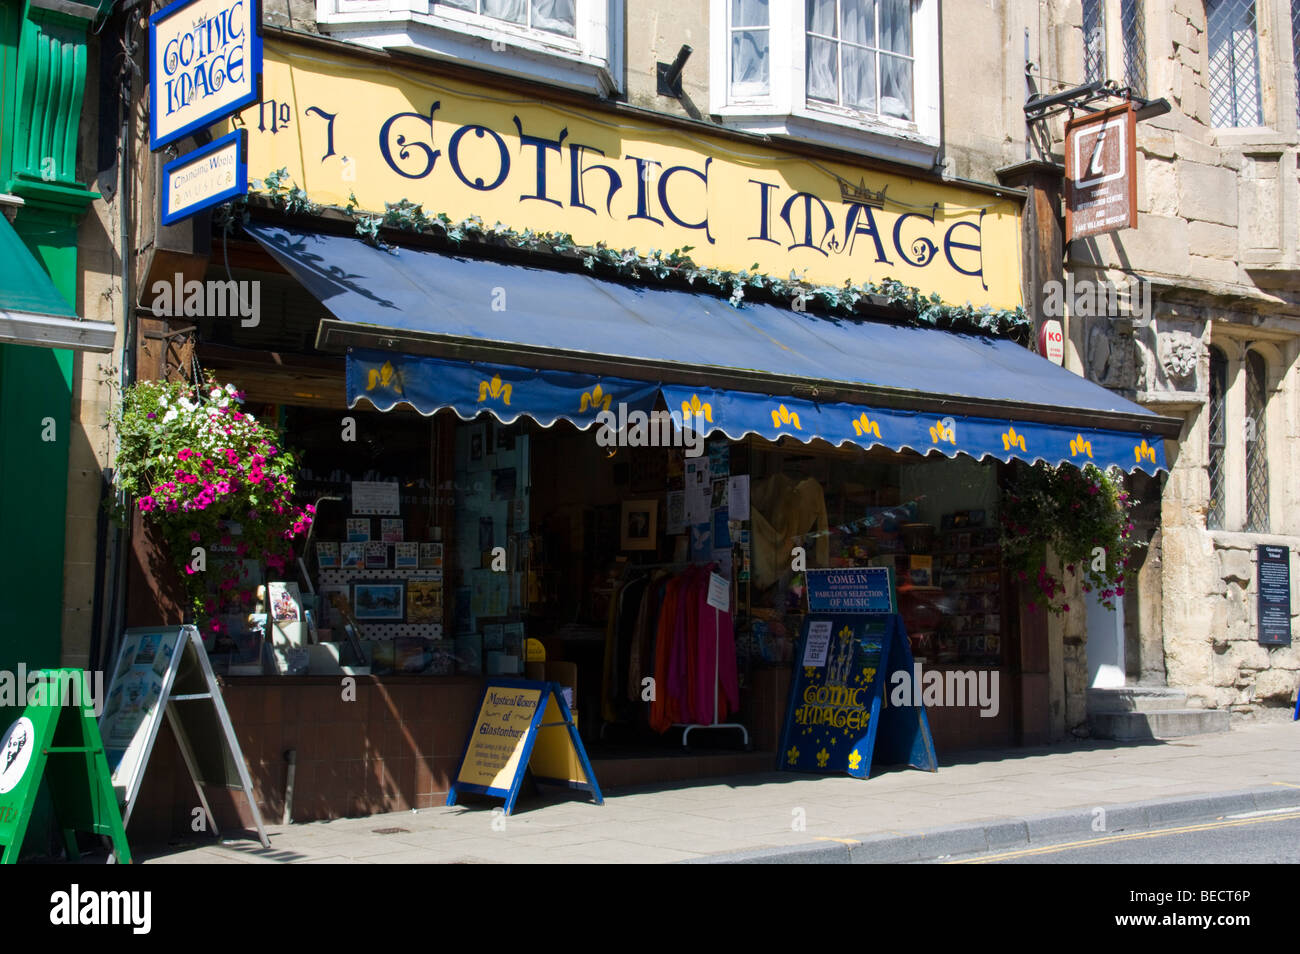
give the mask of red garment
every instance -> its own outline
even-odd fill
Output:
[[[739,709],[738,679],[732,618],[728,611],[717,610],[707,603],[708,573],[706,569],[697,604],[698,621],[694,670],[698,675],[692,695],[695,722],[707,725],[722,721],[731,713]],[[715,685],[716,689],[716,713],[715,708]]]
[[[660,612],[656,629],[655,651],[653,673],[655,681],[655,693],[650,708],[649,724],[654,731],[664,734],[671,726],[675,718],[669,710],[670,695],[668,691],[669,679],[669,666],[678,606],[679,578],[672,578],[666,584],[663,605]]]

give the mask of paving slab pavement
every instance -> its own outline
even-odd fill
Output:
[[[1105,811],[1106,830],[1134,829],[1243,811],[1300,806],[1300,724],[1289,722],[1236,725],[1231,732],[1160,742],[1074,741],[1046,747],[958,753],[935,772],[887,768],[870,780],[773,773],[609,790],[599,807],[580,793],[522,798],[510,818],[492,810],[500,801],[480,799],[450,807],[268,828],[271,850],[249,840],[195,841],[164,849],[132,851],[143,863],[388,863],[871,862],[912,861],[1092,832],[1097,808]]]

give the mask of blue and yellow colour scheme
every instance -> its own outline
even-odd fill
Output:
[[[427,416],[442,408],[451,408],[467,421],[487,409],[502,423],[511,424],[524,414],[546,427],[563,418],[584,429],[596,422],[597,415],[624,402],[630,409],[651,410],[658,395],[658,386],[653,383],[575,373],[531,370],[517,367],[376,352],[354,351],[348,355],[346,376],[349,407],[364,398],[382,412],[404,402]]]
[[[531,768],[536,781],[588,792],[599,806],[604,800],[559,683],[511,679],[486,681],[475,718],[445,804],[453,807],[461,793],[481,794],[505,799],[504,814],[511,815],[526,771]]]
[[[361,378],[349,370],[349,399],[371,397],[382,410],[403,399],[426,414],[450,406],[467,419],[486,408],[508,422],[525,413],[546,426],[563,417],[584,428],[595,420],[594,387],[602,386],[600,408],[650,399],[658,387],[671,414],[688,416],[735,439],[750,434],[931,452],[1057,463],[1076,460],[1069,444],[1080,437],[1091,445],[1093,463],[1155,472],[1164,468],[1162,439],[1174,423],[1047,361],[1013,342],[959,333],[802,313],[764,301],[737,306],[715,296],[678,289],[632,286],[591,276],[409,248],[384,252],[354,238],[253,223],[247,231],[336,316],[321,323],[317,346],[370,348],[378,332],[394,341],[394,351],[353,357],[366,367]],[[431,336],[471,354],[498,354],[518,367],[397,357],[408,338]],[[638,380],[528,369],[529,353],[545,354],[553,366],[593,366],[642,377]],[[366,375],[386,362],[400,363],[407,395],[366,387]],[[860,403],[837,403],[796,396],[798,382],[839,395],[863,393]],[[908,402],[917,396],[947,400],[970,415],[911,410]],[[886,408],[871,404],[874,394],[897,395]],[[705,387],[666,381],[701,380]]]
[[[685,412],[695,426],[736,439],[752,433],[768,439],[791,435],[804,443],[819,438],[835,445],[882,446],[895,450],[911,449],[923,454],[936,450],[950,458],[962,454],[982,459],[1086,463],[1154,473],[1165,468],[1163,441],[1125,432],[968,416],[949,416],[937,421],[932,414],[768,395],[554,371],[355,349],[347,357],[347,394],[350,407],[365,398],[382,411],[404,402],[426,416],[448,407],[467,421],[486,409],[507,425],[525,414],[545,427],[563,418],[583,430],[596,423],[597,415],[626,403],[629,410],[667,409],[679,427]]]
[[[900,669],[912,674],[913,661],[903,624],[899,615],[829,614],[813,612],[805,620],[795,660],[805,663],[810,628],[830,624],[830,636],[821,666],[796,664],[778,762],[781,770],[823,773],[845,773],[858,778],[869,778],[873,761],[883,764],[902,764],[937,772],[937,759],[924,707],[890,707],[886,702],[890,674]]]

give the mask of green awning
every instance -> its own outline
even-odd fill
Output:
[[[0,343],[9,343],[110,353],[113,349],[116,329],[111,322],[82,321],[55,287],[50,277],[26,246],[5,217],[0,214],[0,262],[5,277],[0,283]]]

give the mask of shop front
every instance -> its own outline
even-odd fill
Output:
[[[294,820],[433,806],[448,791],[484,678],[543,675],[566,686],[602,788],[774,769],[810,568],[889,566],[915,659],[924,669],[996,674],[993,697],[929,711],[938,752],[1047,741],[1051,669],[1045,623],[1001,561],[1004,490],[1014,470],[1040,461],[1159,472],[1171,423],[1046,361],[1013,340],[1022,326],[1018,196],[776,150],[761,141],[589,102],[535,102],[449,73],[400,71],[380,55],[345,61],[327,47],[267,40],[264,102],[244,112],[252,174],[276,172],[208,275],[260,283],[261,319],[256,325],[197,315],[197,364],[241,388],[261,421],[271,415],[298,453],[297,501],[317,511],[296,575],[248,566],[249,582],[265,584],[271,642],[315,639],[304,666],[262,654],[263,631],[238,612],[216,612],[226,636],[209,640],[265,813],[285,812],[285,752],[295,751]],[[275,598],[292,581],[302,628],[277,626]],[[144,795],[163,809],[179,782],[162,769]],[[707,608],[709,574],[726,579],[728,612]],[[148,586],[139,585],[136,622],[158,622]]]

